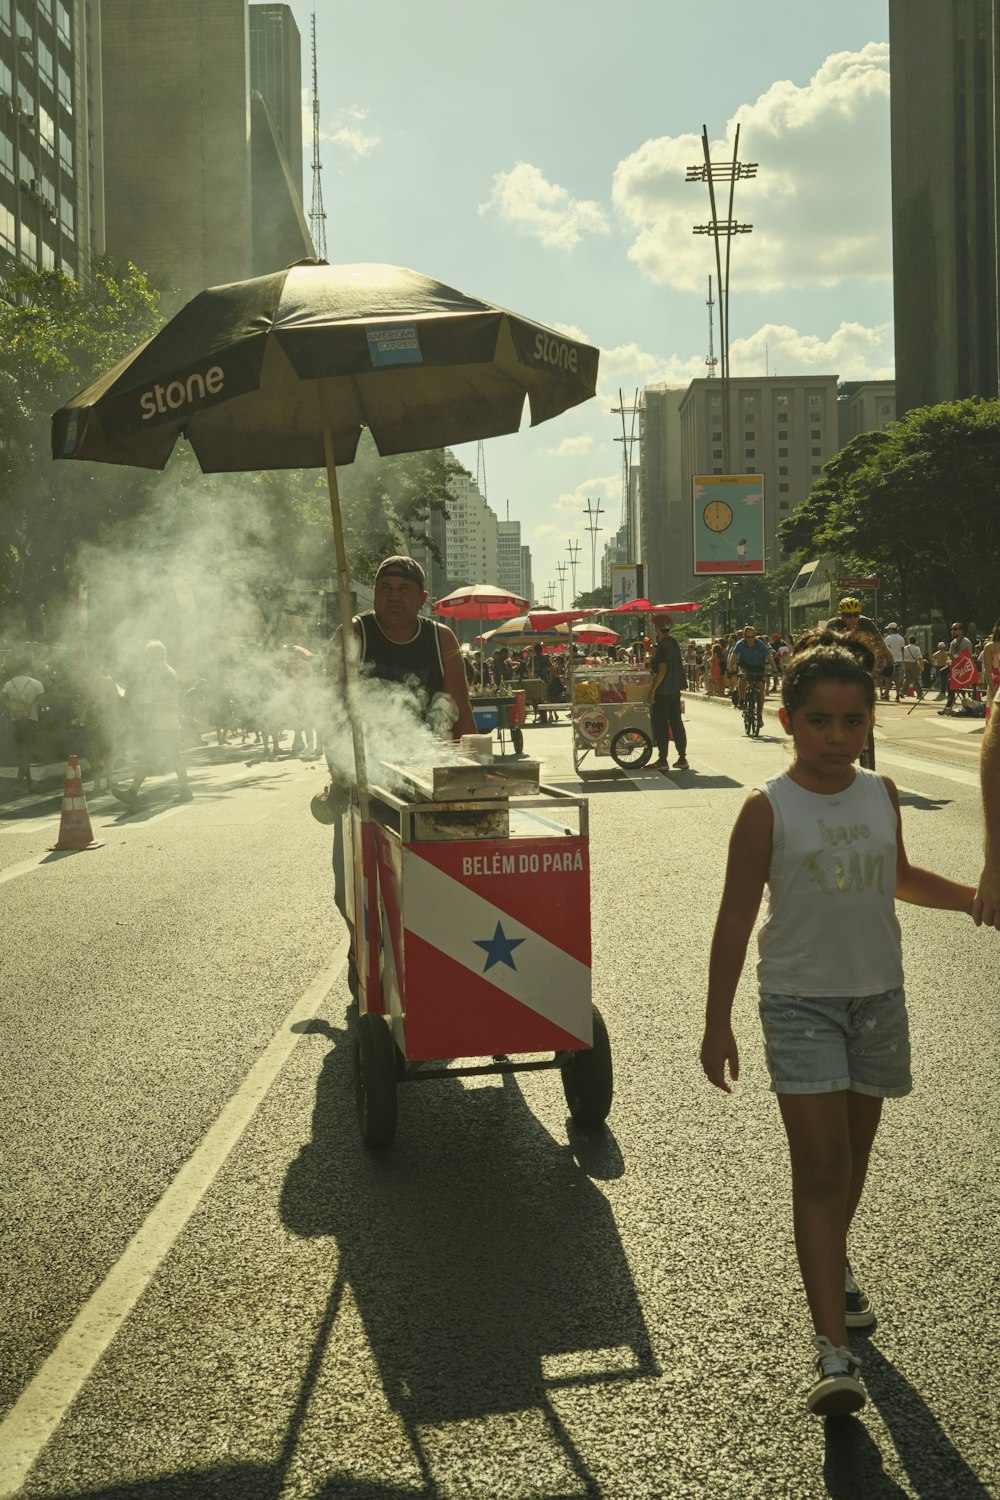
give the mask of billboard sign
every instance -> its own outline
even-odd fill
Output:
[[[750,475],[696,475],[693,479],[693,511],[694,573],[704,575],[734,575],[763,574],[765,570],[764,547],[764,480],[762,474]]]
[[[640,564],[611,564],[611,584],[612,606],[617,607],[642,597],[643,584],[642,575],[644,567]]]

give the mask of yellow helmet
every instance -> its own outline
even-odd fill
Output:
[[[860,600],[852,596],[841,599],[838,607],[841,614],[861,614],[861,604]]]

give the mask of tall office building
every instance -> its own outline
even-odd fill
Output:
[[[1000,6],[996,0],[889,0],[891,91],[893,253],[897,392],[900,415],[913,407],[977,395],[995,398],[1000,390],[1000,344],[998,340],[998,167],[995,123],[1000,102]]]
[[[12,263],[62,271],[74,278],[84,270],[90,257],[104,252],[101,138],[100,10],[94,0],[16,0],[0,0],[0,272]]]
[[[481,493],[475,480],[466,470],[448,477],[449,513],[446,525],[448,571],[451,588],[479,583],[499,586],[498,519]]]
[[[522,597],[527,597],[524,592],[521,533],[521,522],[505,520],[497,522],[498,570],[499,587]]]
[[[521,570],[522,586],[520,590],[521,595],[527,599],[530,605],[535,604],[533,585],[531,548],[523,543],[521,549]]]
[[[684,600],[703,581],[693,572],[693,477],[698,474],[723,474],[722,381],[703,377],[684,389],[655,385],[644,392],[642,439],[642,524],[647,593],[654,601]],[[770,568],[787,560],[777,539],[777,526],[807,496],[825,464],[840,448],[837,376],[812,375],[797,377],[734,378],[730,382],[730,430],[733,447],[730,473],[763,473],[765,555]]]
[[[290,7],[286,4],[261,3],[249,5],[249,76],[251,90],[259,92],[267,106],[290,170],[300,204],[303,198],[302,185],[302,84],[300,35]]]
[[[301,157],[290,163],[282,136],[289,84],[290,49],[286,49],[281,89],[269,94],[251,89],[249,55],[250,25],[246,0],[173,0],[169,6],[149,5],[146,0],[101,0],[104,107],[106,239],[111,256],[132,259],[160,285],[186,300],[202,288],[276,270],[314,252],[301,205]]]

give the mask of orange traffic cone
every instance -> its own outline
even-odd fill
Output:
[[[56,844],[48,846],[50,851],[76,851],[104,847],[103,841],[96,841],[93,836],[77,758],[71,754],[67,767],[59,833]]]

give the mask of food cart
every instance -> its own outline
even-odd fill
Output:
[[[582,769],[588,757],[610,757],[621,770],[640,769],[647,764],[653,749],[653,739],[647,695],[650,679],[649,671],[626,663],[602,665],[573,663],[570,674],[574,770],[583,778],[594,772]]]
[[[358,1023],[353,1029],[356,1097],[360,1132],[366,1145],[388,1145],[396,1131],[398,1084],[471,1075],[559,1068],[569,1113],[579,1125],[599,1126],[610,1111],[613,1085],[611,1050],[605,1025],[591,998],[591,971],[588,812],[586,800],[540,783],[537,761],[478,762],[460,757],[419,772],[396,766],[379,768],[370,785],[370,821],[363,821],[356,799],[346,815],[348,846],[347,912],[354,928]]]
[[[503,694],[491,695],[473,690],[469,697],[477,729],[482,733],[499,732],[501,753],[506,753],[505,735],[509,734],[514,755],[520,755],[523,751],[523,726],[526,720],[526,695],[523,689],[516,688]]]

